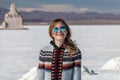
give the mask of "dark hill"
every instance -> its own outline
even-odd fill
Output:
[[[80,21],[86,23],[92,21],[93,21],[94,24],[96,21],[97,20],[102,20],[103,22],[103,19],[105,24],[105,20],[112,20],[110,21],[114,22],[114,20],[118,22],[120,22],[120,15],[116,15],[111,13],[112,14],[108,13],[102,13],[92,12],[80,13],[68,12],[70,13],[64,12],[51,12],[37,11],[28,12],[20,11],[20,13],[23,17],[24,21],[24,23],[31,22],[48,22],[48,23],[56,18],[62,18],[68,21],[73,23],[73,24],[77,22],[78,24],[79,22]],[[5,13],[6,13],[10,10],[0,7],[0,21],[1,23],[4,19],[4,17]]]

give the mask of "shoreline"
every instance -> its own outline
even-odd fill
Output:
[[[0,30],[30,30],[27,28],[0,28]]]
[[[69,24],[67,25],[120,25],[120,20],[113,20],[109,19],[111,20],[101,19],[96,20],[92,19],[94,20],[73,20],[69,21],[71,20],[67,20],[65,21]],[[38,22],[34,21],[29,22],[23,21],[23,25],[50,25],[51,21],[42,22],[40,21],[36,21]],[[2,23],[2,21],[0,21],[0,26]]]
[[[67,25],[120,25],[120,20],[86,20],[72,21],[67,21],[67,20],[65,21],[69,24]],[[50,22],[24,22],[23,25],[50,25]]]

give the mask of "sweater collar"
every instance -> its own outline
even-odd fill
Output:
[[[51,43],[50,44],[55,48],[65,48],[65,46],[63,44],[59,47],[57,46],[53,40],[49,42]]]

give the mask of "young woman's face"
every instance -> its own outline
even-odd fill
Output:
[[[64,41],[64,39],[65,39],[67,35],[67,31],[66,26],[64,26],[61,22],[57,22],[53,28],[52,31],[52,36],[54,39],[55,40],[60,41]]]

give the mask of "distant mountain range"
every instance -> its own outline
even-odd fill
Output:
[[[66,12],[48,12],[40,11],[36,10],[36,11],[27,12],[23,11],[20,11],[20,13],[23,17],[25,25],[27,23],[34,23],[32,24],[37,23],[48,23],[55,19],[56,18],[62,18],[69,22],[71,24],[112,24],[110,23],[116,24],[120,24],[120,15],[109,13],[102,13],[92,12],[80,13],[68,12],[70,13]],[[0,24],[4,19],[4,15],[10,10],[0,7]]]

